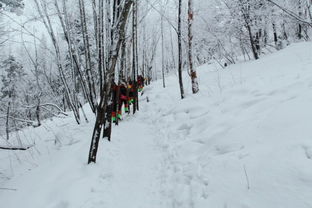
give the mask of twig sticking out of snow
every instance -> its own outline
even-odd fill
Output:
[[[246,169],[246,167],[244,164],[244,170],[247,184],[247,189],[250,190],[250,184],[248,176]]]
[[[17,189],[7,188],[0,188],[0,190],[14,191],[17,191]]]

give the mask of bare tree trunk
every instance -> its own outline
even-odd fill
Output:
[[[193,35],[192,31],[193,17],[193,0],[188,0],[188,42],[189,46],[188,50],[189,66],[191,78],[192,84],[192,90],[193,94],[196,94],[199,90],[198,82],[197,79],[197,75],[196,71],[193,66],[193,52],[192,47]]]
[[[147,85],[147,78],[146,67],[147,69],[146,58],[147,58],[146,55],[146,47],[143,47],[142,52],[142,75],[144,79],[144,85]],[[146,44],[147,44],[146,35],[146,26],[144,23],[143,28],[143,45]]]
[[[7,110],[6,125],[6,137],[8,141],[10,137],[9,136],[10,130],[9,129],[9,125],[10,111],[11,102],[9,100]]]
[[[273,30],[273,34],[275,46],[277,46],[278,39],[276,27],[276,25],[273,21],[272,26]]]
[[[93,161],[95,164],[98,149],[99,141],[100,138],[103,125],[105,116],[105,108],[101,108],[100,104],[97,108],[96,117],[96,119],[92,136],[91,141],[90,152],[89,150],[88,164],[92,163]]]
[[[126,39],[125,35],[122,37],[123,41],[121,47],[121,53],[120,68],[119,80],[123,80],[126,79],[126,44],[125,37]]]
[[[256,60],[260,58],[259,57],[257,50],[255,41],[252,34],[251,27],[248,23],[246,23],[246,27],[248,31],[249,39],[253,55]]]
[[[301,22],[298,22],[297,35],[297,37],[300,41],[303,37],[302,33],[303,29],[303,26]],[[301,0],[298,0],[298,16],[301,20],[302,18],[302,10],[301,12],[302,8],[302,4]]]
[[[97,30],[98,34],[98,69],[99,77],[100,89],[103,89],[105,84],[104,71],[105,66],[104,51],[104,26],[104,0],[99,0],[98,13],[98,26]],[[108,8],[106,9],[111,9],[109,8]],[[101,95],[99,96],[104,96],[102,95]]]
[[[80,101],[79,103],[79,106],[82,112],[85,119],[85,122],[88,123],[89,122],[84,110],[82,105]]]
[[[96,95],[96,91],[95,87],[94,74],[91,68],[91,55],[88,30],[86,20],[85,7],[84,2],[83,0],[79,0],[80,16],[82,27],[82,31],[84,46],[86,52],[85,53],[86,74],[88,84],[89,92],[90,101],[89,99],[91,109],[95,114],[96,108],[96,99],[95,101]]]
[[[96,0],[92,0],[92,11],[93,15],[94,31],[94,36],[96,44],[96,50],[98,53],[98,22],[97,17],[98,19],[97,10]],[[80,2],[82,3],[85,1]],[[86,15],[83,16],[86,17]],[[82,0],[78,0],[80,1]],[[85,12],[84,13],[85,15]]]
[[[101,131],[105,132],[108,125],[104,125],[108,119],[112,118],[105,118],[108,117],[107,108],[111,103],[112,87],[112,83],[115,76],[115,71],[116,65],[118,58],[120,49],[122,42],[123,33],[125,33],[125,29],[130,9],[133,3],[133,0],[125,0],[121,8],[118,16],[117,21],[112,28],[112,44],[110,47],[110,57],[108,58],[109,62],[109,67],[106,73],[106,77],[104,88],[101,88],[100,97],[100,101],[96,113],[96,119],[89,152],[88,163],[95,163],[97,154],[99,141],[101,136]],[[110,134],[109,134],[107,139],[110,139]],[[107,132],[111,133],[111,131]]]
[[[40,115],[40,98],[38,95],[37,102],[36,113],[37,123],[38,121],[37,126],[41,126]]]
[[[283,36],[283,40],[288,40],[288,37],[285,24],[284,19],[282,25]]]
[[[182,0],[179,0],[178,11],[178,50],[179,56],[178,67],[179,79],[179,83],[180,89],[181,99],[184,99],[185,97],[184,89],[183,85],[182,68],[182,39],[181,22],[182,4]]]
[[[135,101],[137,111],[139,111],[139,106],[138,89],[138,83],[137,81],[139,73],[139,67],[138,62],[139,64],[138,57],[138,39],[138,6],[140,1],[133,1],[135,2],[134,6],[135,6],[135,38],[135,54],[136,72],[136,91],[135,89],[136,97],[136,103]]]
[[[174,51],[173,40],[172,29],[170,29],[170,44],[171,48],[172,62],[172,68],[176,69],[176,61]]]
[[[161,37],[162,47],[161,45],[162,49],[162,58],[161,56],[162,64],[162,74],[163,84],[163,88],[167,87],[166,86],[165,79],[165,72],[163,71],[165,71],[164,67],[165,69],[164,62],[164,24],[163,15],[161,15]]]
[[[137,43],[137,1],[134,1],[133,5],[132,22],[132,60],[132,70],[134,94],[133,113],[134,115],[136,112],[138,104],[137,83]]]

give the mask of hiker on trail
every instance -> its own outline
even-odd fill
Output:
[[[113,123],[117,124],[119,119],[120,121],[122,118],[122,108],[124,105],[124,112],[126,113],[130,113],[130,111],[129,106],[133,104],[134,104],[134,100],[137,93],[137,92],[141,92],[143,91],[144,83],[144,77],[140,75],[137,78],[137,90],[133,82],[134,81],[130,80],[128,85],[127,85],[125,80],[122,80],[119,85],[114,84],[113,82],[112,88],[113,98],[112,115],[112,119]]]
[[[137,79],[138,80],[137,84],[138,82],[138,92],[142,92],[144,87],[144,77],[141,75],[139,75]]]
[[[129,107],[128,98],[126,84],[127,83],[123,82],[120,85],[120,91],[119,106],[119,110],[121,111],[123,103],[124,105],[124,109],[125,113],[129,113]]]
[[[117,107],[117,101],[118,103],[117,99],[118,95],[117,96],[118,92],[118,87],[114,82],[112,85],[112,98],[113,102],[112,107],[112,120],[115,124],[117,121],[117,113],[116,115]]]
[[[112,87],[113,93],[113,102],[112,117],[112,121],[115,123],[117,123],[117,119],[120,120],[122,119],[122,107],[124,104],[124,111],[127,113],[129,113],[129,108],[127,92],[126,84],[123,82],[120,83],[122,84],[116,85],[114,82],[113,85],[113,89]]]
[[[133,83],[134,82],[130,80],[128,86],[128,96],[129,94],[128,99],[129,106],[130,105],[134,103],[135,89],[134,89],[135,87]]]

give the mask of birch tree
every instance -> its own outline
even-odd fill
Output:
[[[189,67],[192,84],[192,90],[193,94],[196,94],[199,90],[196,71],[194,68],[193,63],[193,35],[192,28],[194,15],[193,12],[193,0],[188,0],[188,55]]]

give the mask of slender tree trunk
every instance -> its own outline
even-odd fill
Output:
[[[41,126],[40,115],[40,98],[38,95],[37,102],[36,113],[37,123],[38,121],[37,126]]]
[[[161,37],[162,47],[161,45],[162,49],[162,58],[161,56],[162,64],[162,74],[163,84],[163,88],[167,87],[166,86],[165,81],[165,71],[164,67],[165,69],[164,62],[164,24],[163,15],[161,15]]]
[[[96,95],[96,91],[95,87],[94,74],[92,69],[91,68],[91,54],[89,36],[86,20],[85,7],[84,2],[83,0],[79,0],[80,16],[82,28],[83,41],[85,50],[85,57],[86,71],[86,75],[88,84],[90,101],[91,102],[90,105],[93,112],[95,113],[96,109],[96,99],[95,101]]]
[[[135,114],[136,113],[138,100],[137,89],[137,51],[136,47],[137,47],[137,9],[137,1],[134,1],[133,5],[132,22],[132,50],[132,69],[133,83],[134,97],[133,110],[133,114]]]
[[[300,41],[303,37],[302,33],[303,29],[303,26],[301,22],[298,22],[297,35],[297,37]],[[301,0],[298,0],[298,17],[302,18],[302,10],[301,12],[302,8],[302,4]]]
[[[101,108],[101,106],[98,106],[96,115],[96,119],[92,136],[91,143],[88,160],[88,164],[92,163],[93,161],[95,164],[96,160],[97,152],[98,151],[99,139],[101,135],[102,128],[104,121],[104,109]]]
[[[79,104],[79,106],[85,119],[85,122],[88,123],[89,123],[88,119],[82,105],[80,101]]]
[[[272,23],[273,33],[274,40],[275,46],[277,46],[278,36],[277,35],[276,24],[274,23]]]
[[[11,102],[9,100],[7,110],[6,125],[6,137],[8,141],[9,139],[9,132],[10,134],[9,125],[10,111]]]
[[[139,105],[138,86],[139,88],[137,81],[139,80],[137,80],[139,73],[139,62],[138,47],[139,49],[138,42],[138,11],[139,6],[138,6],[140,1],[135,1],[135,11],[136,9],[135,16],[135,25],[136,23],[135,32],[135,41],[136,61],[136,92],[135,90],[136,96],[136,108],[138,112],[139,110]]]
[[[103,75],[104,71],[104,63],[105,65],[104,56],[104,15],[104,0],[99,0],[98,13],[98,19],[97,17],[98,25],[98,30],[97,28],[98,34],[98,67],[99,79],[100,89],[103,89],[104,87],[104,82],[105,76]],[[109,7],[108,9],[110,9]]]
[[[196,94],[199,90],[198,82],[197,79],[197,75],[196,71],[193,66],[193,52],[192,47],[193,35],[192,31],[193,17],[193,0],[188,0],[188,45],[188,50],[189,66],[191,78],[192,84],[192,90],[193,94]]]
[[[123,40],[121,48],[121,52],[120,67],[119,80],[124,80],[126,77],[126,44],[125,37],[126,39],[125,34],[122,38]]]
[[[172,31],[170,28],[170,41],[171,51],[172,59],[172,63],[171,67],[175,69],[176,69],[176,61],[174,52],[173,39]]]
[[[283,19],[282,28],[283,34],[282,32],[283,36],[283,40],[288,40],[288,37],[285,24],[284,20]]]
[[[92,0],[92,9],[93,17],[94,31],[94,35],[96,46],[96,50],[98,53],[98,21],[97,17],[98,19],[97,9],[96,0]],[[85,2],[82,0],[78,0],[81,1],[83,2],[81,3]]]
[[[182,99],[186,98],[185,97],[184,89],[183,85],[182,68],[182,39],[181,22],[182,4],[182,0],[179,0],[178,11],[178,51],[179,55],[178,60],[179,58],[178,64],[179,82],[181,98]]]
[[[246,26],[246,27],[248,31],[249,39],[253,55],[256,60],[260,58],[259,57],[257,50],[255,41],[252,34],[251,27],[248,23]]]

